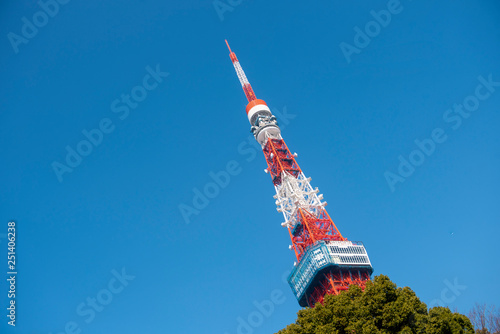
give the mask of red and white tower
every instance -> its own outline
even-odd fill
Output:
[[[364,246],[361,242],[349,241],[341,235],[325,208],[327,202],[322,202],[323,195],[318,195],[318,188],[313,188],[310,183],[311,179],[306,177],[295,160],[297,153],[291,154],[282,137],[276,118],[263,100],[257,98],[236,56],[226,41],[235,70],[248,100],[246,111],[252,132],[262,148],[268,167],[265,171],[270,174],[276,191],[275,197],[278,212],[282,212],[285,220],[281,225],[288,229],[292,244],[289,248],[294,250],[297,259],[288,281],[300,305],[313,307],[318,302],[323,302],[325,294],[337,294],[354,284],[364,288],[366,281],[370,279],[373,269]]]

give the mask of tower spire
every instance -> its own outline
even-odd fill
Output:
[[[230,48],[226,40],[230,58],[249,102],[246,108],[247,116],[251,126],[251,131],[262,148],[267,164],[265,172],[270,174],[276,193],[275,197],[278,212],[282,212],[285,220],[281,225],[287,228],[292,244],[289,248],[294,250],[297,261],[289,277],[288,282],[300,305],[314,307],[317,302],[322,303],[326,294],[337,294],[354,284],[364,288],[373,271],[367,252],[361,242],[350,241],[343,237],[326,210],[326,202],[322,201],[323,195],[318,195],[318,188],[312,188],[310,183],[311,179],[306,177],[295,159],[297,155],[290,152],[282,137],[276,118],[263,100],[257,99],[240,65],[235,53]]]
[[[253,90],[235,54],[231,49],[226,39],[225,41],[227,46],[230,52],[230,54],[229,55],[234,67],[245,94],[249,103],[257,99]]]

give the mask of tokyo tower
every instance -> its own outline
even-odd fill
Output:
[[[232,52],[226,39],[229,55],[248,101],[246,111],[253,135],[262,148],[268,166],[265,172],[270,174],[276,193],[275,197],[278,212],[282,212],[285,220],[281,225],[287,228],[292,244],[289,248],[293,249],[297,260],[291,273],[288,278],[288,282],[301,307],[314,307],[317,302],[322,303],[326,294],[337,294],[353,285],[359,285],[363,290],[373,271],[372,266],[363,243],[358,241],[349,241],[340,233],[325,208],[327,203],[323,201],[323,195],[318,195],[319,190],[310,185],[311,178],[307,178],[296,161],[297,154],[291,154],[281,135],[277,120],[265,102],[257,98],[234,52]]]

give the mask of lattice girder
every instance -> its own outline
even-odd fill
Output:
[[[296,162],[294,156],[290,152],[287,147],[283,139],[269,138],[267,142],[263,148],[263,150],[268,166],[268,171],[272,178],[274,186],[281,184],[282,180],[282,173],[286,172],[295,177],[297,177],[301,172],[300,168]]]
[[[275,197],[278,211],[283,213],[285,219],[284,226],[296,227],[297,221],[295,218],[298,208],[304,209],[316,216],[319,217],[321,210],[325,204],[321,202],[322,195],[316,195],[319,191],[318,188],[314,189],[310,184],[311,178],[307,178],[302,172],[296,177],[286,172],[283,172],[281,178],[281,184],[275,186],[276,193]]]
[[[370,274],[368,270],[353,269],[349,270],[340,270],[332,271],[321,274],[323,277],[318,282],[310,294],[306,295],[306,302],[308,307],[314,307],[316,303],[323,303],[324,299],[324,296],[328,294],[337,295],[342,291],[348,290],[350,285],[356,285],[360,287],[364,290],[366,286],[366,282],[370,280]]]
[[[331,240],[334,241],[340,241],[344,240],[333,222],[324,208],[321,208],[318,217],[303,209],[299,208],[295,218],[298,223],[292,232],[292,242],[298,254],[298,260],[300,260],[307,248],[315,244],[320,240],[327,241]]]

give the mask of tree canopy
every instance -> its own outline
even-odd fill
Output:
[[[408,287],[398,288],[387,276],[379,275],[366,284],[365,292],[355,285],[338,295],[329,295],[325,297],[324,305],[318,304],[313,308],[307,308],[300,310],[296,321],[277,333],[278,334],[372,334],[400,333],[409,334],[413,333],[432,334],[474,334],[474,329],[469,319],[464,315],[457,313],[452,313],[448,308],[436,307],[428,310],[426,304],[420,301],[414,292]]]

